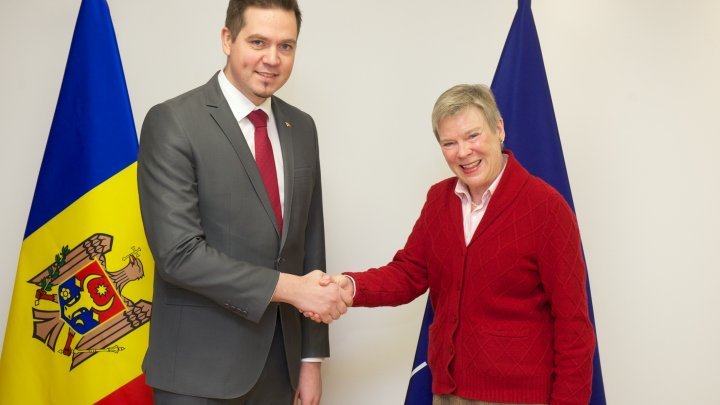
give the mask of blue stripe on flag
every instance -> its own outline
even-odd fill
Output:
[[[116,39],[106,0],[84,0],[81,5],[57,105],[39,175],[25,233],[27,237],[81,196],[134,162],[137,157],[137,137]]]

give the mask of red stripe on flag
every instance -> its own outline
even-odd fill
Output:
[[[135,404],[140,405],[145,404],[152,405],[153,403],[151,388],[146,385],[145,382],[144,374],[142,374],[130,381],[130,382],[111,393],[96,403],[96,405],[120,405]]]

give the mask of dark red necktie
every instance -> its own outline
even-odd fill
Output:
[[[267,122],[268,116],[263,110],[258,109],[251,112],[247,117],[255,127],[255,133],[254,137],[255,143],[255,159],[261,176],[277,219],[279,232],[282,233],[282,211],[280,199],[277,175],[272,146],[267,133]]]

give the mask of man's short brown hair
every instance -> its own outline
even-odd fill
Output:
[[[301,14],[297,0],[230,0],[227,9],[225,25],[230,31],[233,41],[245,25],[244,14],[245,10],[250,7],[256,7],[265,9],[274,8],[282,9],[287,11],[291,11],[295,14],[298,34],[299,34],[301,23]]]

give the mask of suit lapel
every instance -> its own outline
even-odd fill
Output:
[[[284,245],[287,237],[292,212],[292,208],[294,179],[294,153],[292,133],[292,123],[288,118],[285,110],[277,99],[273,97],[272,107],[281,147],[284,171],[284,198],[283,227],[283,234],[281,240],[281,250]]]
[[[206,102],[206,107],[209,113],[225,135],[229,141],[242,164],[252,184],[254,189],[275,229],[278,233],[278,226],[273,209],[256,163],[243,134],[220,88],[216,74],[205,86]]]

